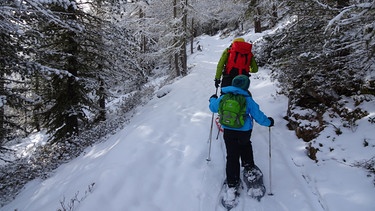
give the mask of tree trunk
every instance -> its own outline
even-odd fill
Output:
[[[261,23],[261,18],[260,20],[261,14],[260,7],[258,1],[259,0],[252,0],[249,2],[249,6],[248,10],[252,12],[254,17],[253,16],[254,24],[254,29],[255,33],[260,33],[262,32]]]
[[[143,32],[143,31],[142,29],[141,40],[141,52],[144,53],[146,52],[146,37]],[[140,8],[139,15],[139,17],[142,22],[143,27],[142,25],[143,28],[144,26],[144,25],[143,21],[145,20],[141,20],[145,17],[145,14],[142,9],[143,8]]]
[[[336,3],[337,4],[337,8],[343,8],[344,7],[349,6],[349,0],[337,0]]]
[[[274,27],[276,25],[278,18],[278,14],[276,2],[273,2],[272,5],[272,9],[271,22],[270,20],[271,24],[271,27]]]
[[[194,22],[194,18],[192,18],[191,25],[191,40],[190,49],[192,55],[193,53],[194,38],[195,37]]]
[[[102,79],[100,76],[99,81],[100,86],[98,91],[99,101],[99,107],[100,107],[98,120],[101,121],[105,121],[106,119],[106,107],[105,100],[106,98],[104,84],[105,84],[103,78]]]
[[[67,95],[71,99],[65,99],[68,100],[68,107],[69,111],[65,111],[65,121],[67,129],[66,131],[68,137],[75,135],[78,135],[79,128],[78,125],[78,111],[76,110],[79,106],[80,96],[77,89],[78,87],[78,83],[74,77],[70,76],[67,81],[66,89]],[[70,56],[67,60],[67,71],[74,76],[78,76],[79,63],[76,56],[78,53],[78,44],[75,37],[78,36],[73,32],[68,32],[67,37],[68,35],[68,40],[69,46],[67,46],[67,52]],[[75,15],[74,16],[75,10],[72,5],[68,7],[68,12],[72,14],[69,19],[74,21],[77,19]]]
[[[261,23],[260,16],[261,18],[261,12],[259,7],[257,5],[255,8],[256,13],[255,11],[254,23],[254,27],[255,33],[260,33],[262,32]]]
[[[5,99],[1,98],[0,99],[0,148],[3,145],[5,136],[5,123],[4,125],[5,120],[5,116],[4,109]],[[0,81],[0,97],[6,96],[5,95],[5,86],[3,78],[3,74],[1,74]]]
[[[179,76],[180,75],[179,64],[179,57],[177,53],[175,53],[174,58],[174,64],[176,72],[176,75]]]
[[[186,75],[187,73],[187,38],[188,34],[187,21],[187,0],[185,0],[184,4],[183,13],[183,21],[184,35],[182,39],[183,39],[183,45],[181,50],[182,66],[182,75]]]
[[[176,74],[178,77],[181,73],[179,69],[179,57],[178,53],[175,53],[174,56],[174,63]],[[177,0],[174,0],[173,3],[173,9],[174,19],[178,18],[177,17]],[[179,42],[178,41],[177,37],[176,39],[175,37],[175,43]],[[174,30],[176,30],[175,28]]]

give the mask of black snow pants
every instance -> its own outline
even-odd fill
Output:
[[[226,147],[227,157],[226,166],[226,170],[227,182],[229,187],[233,187],[237,185],[240,180],[240,158],[241,160],[242,166],[246,168],[250,168],[254,166],[254,162],[252,145],[250,139],[252,130],[246,131],[239,131],[224,129],[224,139]]]

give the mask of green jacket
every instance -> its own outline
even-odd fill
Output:
[[[223,52],[219,61],[217,65],[216,73],[215,75],[215,79],[219,79],[220,80],[226,64],[228,59],[229,54],[228,50],[230,49],[228,48],[226,48]],[[250,73],[254,73],[258,72],[258,67],[254,57],[254,55],[251,60],[250,67]]]

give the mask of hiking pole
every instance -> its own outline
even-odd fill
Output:
[[[211,151],[212,135],[213,125],[214,117],[214,113],[212,113],[212,117],[210,130],[209,139],[209,147],[208,156],[206,160],[207,161],[209,161],[207,162],[211,161],[211,156],[210,158]]]
[[[271,166],[271,156],[272,158],[271,153],[271,127],[269,127],[269,173],[270,189],[268,195],[272,196],[273,195],[272,190],[272,181]]]
[[[209,147],[208,156],[206,160],[207,162],[211,161],[211,155],[210,157],[211,151],[212,135],[213,128],[214,118],[214,112],[212,112],[212,115],[211,124],[209,138]],[[217,87],[216,90],[215,94],[217,95],[218,89]]]

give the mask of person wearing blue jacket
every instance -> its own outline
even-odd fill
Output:
[[[216,94],[211,96],[209,100],[209,108],[213,113],[218,113],[221,100],[226,93],[230,93],[239,94],[245,96],[246,102],[246,117],[244,126],[240,128],[232,128],[222,125],[224,132],[223,138],[225,142],[227,155],[226,159],[226,172],[228,189],[234,188],[236,192],[240,181],[240,158],[245,171],[250,171],[255,166],[252,145],[250,139],[253,126],[253,119],[259,124],[263,126],[271,127],[274,125],[274,121],[271,117],[267,117],[260,109],[258,105],[249,94],[248,90],[250,83],[250,81],[248,77],[244,75],[237,75],[232,81],[232,86],[222,87],[222,94],[219,98]]]

